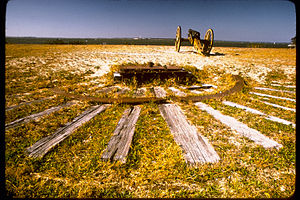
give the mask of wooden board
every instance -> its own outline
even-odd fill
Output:
[[[177,96],[186,96],[186,93],[185,93],[178,89],[174,87],[170,87],[167,89],[169,89]]]
[[[245,124],[241,122],[240,122],[234,118],[226,115],[224,115],[220,112],[205,104],[200,102],[198,102],[194,104],[202,110],[205,111],[211,115],[216,119],[220,121],[227,126],[234,130],[239,134],[253,141],[258,144],[263,146],[265,148],[278,148],[276,149],[282,148],[282,145],[262,134],[258,131],[249,127]]]
[[[194,165],[204,163],[212,163],[217,162],[220,158],[214,149],[212,145],[210,145],[206,138],[205,138],[199,134],[195,126],[191,125],[180,108],[180,107],[175,104],[160,104],[159,109],[161,114],[169,126],[170,130],[174,137],[175,142],[182,148],[185,160],[189,164]],[[165,93],[162,88],[155,87],[154,90],[156,95],[160,97],[164,97]]]
[[[249,92],[249,94],[253,94],[259,96],[265,97],[278,99],[291,101],[296,102],[296,99],[294,99],[283,97],[276,96],[265,94],[254,92]]]
[[[159,87],[154,87],[153,90],[156,97],[161,98],[165,98],[167,94],[167,93],[163,88]]]
[[[110,87],[106,87],[99,89],[101,90],[99,90],[94,93],[108,93],[116,89],[118,89],[118,87],[116,86],[108,86]]]
[[[265,117],[265,119],[270,120],[275,122],[280,123],[287,125],[291,125],[295,128],[296,128],[296,124],[294,124],[294,123],[280,118],[262,113],[262,112],[255,109],[250,108],[233,102],[227,101],[223,101],[222,103],[228,106],[229,106],[241,109],[247,112],[249,112],[255,114],[260,115]]]
[[[258,100],[261,102],[265,104],[270,105],[274,107],[281,108],[282,109],[291,111],[296,112],[296,109],[282,106],[268,102],[264,101],[262,101]]]
[[[54,133],[51,135],[41,139],[30,147],[26,148],[30,156],[35,158],[39,157],[43,157],[50,149],[61,142],[74,132],[74,131],[82,125],[90,120],[98,114],[104,111],[109,105],[97,105],[85,111],[71,122],[68,123],[63,127],[59,129]]]
[[[72,105],[76,103],[74,102],[68,102],[66,104],[54,107],[52,107],[48,109],[38,113],[36,113],[14,121],[5,125],[5,128],[6,130],[17,127],[18,126],[25,123],[28,123],[29,121],[36,120],[46,115],[48,115],[65,107],[71,106]]]
[[[107,147],[102,155],[101,159],[107,161],[114,161],[118,160],[124,163],[126,162],[126,157],[128,154],[130,146],[132,142],[133,137],[135,128],[135,125],[138,119],[141,109],[139,106],[135,106],[125,110],[122,117],[119,121],[117,126],[107,146]]]
[[[126,93],[126,92],[130,91],[129,88],[120,88],[118,92],[116,92],[117,95],[121,95]]]
[[[55,94],[54,96],[42,98],[42,99],[35,100],[28,102],[23,102],[17,105],[12,106],[8,107],[6,107],[5,111],[8,111],[19,107],[25,105],[29,105],[33,103],[38,103],[46,100],[55,98],[56,96]]]
[[[134,95],[132,96],[137,97],[144,97],[147,90],[146,88],[139,88],[134,91]]]

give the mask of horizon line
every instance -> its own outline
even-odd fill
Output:
[[[5,36],[5,38],[45,38],[62,39],[136,39],[134,38],[143,39],[174,39],[176,38],[160,37],[49,37],[31,36]],[[220,41],[237,42],[249,42],[266,43],[291,43],[291,41],[287,42],[281,41],[249,41],[241,40],[243,41],[237,40],[213,40],[216,41]]]

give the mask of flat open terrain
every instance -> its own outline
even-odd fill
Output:
[[[295,192],[295,165],[296,151],[295,145],[296,101],[296,49],[250,48],[212,48],[211,56],[207,57],[196,54],[190,46],[183,46],[178,54],[173,46],[97,45],[22,45],[6,44],[5,87],[6,108],[5,115],[5,123],[7,127],[5,131],[5,174],[7,194],[16,197],[51,197],[72,198],[95,197],[189,197],[266,198],[289,197]],[[206,100],[201,102],[215,110],[210,112],[204,108],[191,102],[170,102],[180,107],[187,119],[215,150],[220,160],[214,163],[200,163],[196,165],[189,165],[186,161],[181,146],[176,143],[168,125],[161,114],[158,105],[152,102],[139,105],[141,109],[136,124],[126,163],[105,161],[101,158],[123,114],[131,106],[126,104],[112,104],[80,126],[67,138],[54,147],[41,158],[28,157],[27,149],[43,138],[47,137],[74,120],[85,111],[98,104],[94,102],[74,99],[53,92],[52,88],[58,88],[71,94],[99,97],[127,97],[134,96],[138,87],[134,82],[127,85],[119,84],[108,93],[101,92],[113,84],[111,71],[119,65],[134,64],[145,64],[152,61],[156,65],[174,65],[183,67],[195,74],[201,83],[214,85],[208,90],[189,91],[172,80],[164,82],[156,81],[141,86],[145,91],[144,96],[151,97],[155,95],[151,91],[152,86],[160,86],[170,95],[174,94],[171,89],[190,95],[204,95],[222,92],[232,87],[235,83],[231,75],[240,75],[247,82],[243,90],[219,100]],[[269,148],[253,140],[237,128],[241,123],[278,144],[275,148]],[[227,121],[233,118],[240,123]],[[219,111],[223,117],[215,117]],[[128,89],[123,92],[120,88]]]

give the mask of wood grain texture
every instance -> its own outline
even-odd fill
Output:
[[[126,92],[130,91],[129,88],[120,88],[119,91],[116,92],[117,95],[121,95],[126,93]]]
[[[236,103],[228,101],[223,101],[222,103],[228,106],[229,106],[241,109],[247,112],[249,112],[255,114],[260,115],[265,117],[265,119],[270,120],[275,122],[280,123],[287,125],[291,125],[295,128],[296,128],[296,124],[295,124],[291,122],[274,116],[268,115],[264,113],[262,113],[262,112],[255,109],[250,108]]]
[[[107,147],[102,155],[101,159],[105,161],[114,161],[118,160],[124,163],[126,162],[126,157],[128,154],[130,146],[131,145],[135,129],[135,125],[137,121],[140,114],[141,109],[139,106],[135,106],[125,110],[122,117],[119,121],[117,126],[107,146]]]
[[[170,87],[167,89],[169,89],[177,96],[181,96],[179,97],[186,96],[186,93],[182,92],[182,91],[174,87]]]
[[[68,103],[54,107],[52,107],[41,112],[30,115],[20,119],[14,121],[5,125],[5,129],[7,130],[13,128],[14,128],[22,124],[27,123],[33,120],[36,120],[46,115],[48,115],[65,107],[71,106],[72,105],[76,103],[74,102],[68,102]]]
[[[210,145],[206,138],[205,138],[199,134],[195,126],[191,125],[180,108],[180,107],[175,104],[160,104],[159,109],[161,114],[167,123],[173,136],[176,143],[182,148],[184,156],[186,163],[193,165],[204,163],[210,163],[219,162],[220,158],[214,149],[212,145]],[[160,97],[164,97],[165,93],[162,88],[155,87],[154,90],[156,95]]]
[[[48,97],[46,97],[41,99],[35,100],[28,102],[23,102],[17,105],[11,106],[10,107],[6,107],[5,111],[8,111],[19,107],[25,105],[29,105],[33,103],[37,103],[47,100],[52,99],[56,97],[56,95]]]
[[[249,127],[245,124],[239,121],[232,117],[225,115],[209,106],[201,102],[198,102],[194,104],[202,110],[205,111],[224,124],[234,130],[239,134],[253,141],[258,144],[263,146],[265,148],[278,148],[276,149],[282,148],[282,145],[262,134],[258,131]]]
[[[63,127],[59,129],[54,133],[53,134],[41,139],[30,147],[27,148],[30,157],[34,157],[35,158],[39,157],[43,157],[50,149],[61,142],[74,132],[75,130],[90,120],[98,114],[104,111],[109,105],[97,105],[85,111],[71,122],[68,123]]]
[[[111,86],[102,88],[101,89],[96,91],[95,93],[108,93],[114,90],[118,89],[118,87],[116,86]]]
[[[153,88],[155,96],[159,98],[165,98],[167,95],[167,93],[163,88],[159,87],[155,87]]]
[[[133,96],[136,97],[144,97],[147,90],[146,88],[139,88],[137,89],[136,89]]]

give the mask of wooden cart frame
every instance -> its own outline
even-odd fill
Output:
[[[200,33],[194,30],[190,29],[189,28],[188,34],[188,38],[182,38],[181,30],[181,26],[178,26],[177,29],[176,33],[175,46],[177,52],[179,52],[180,51],[181,43],[187,41],[188,41],[193,45],[197,52],[198,53],[207,56],[209,56],[212,48],[213,47],[214,37],[214,33],[212,29],[209,29],[207,30],[203,40],[201,39],[200,38]]]

